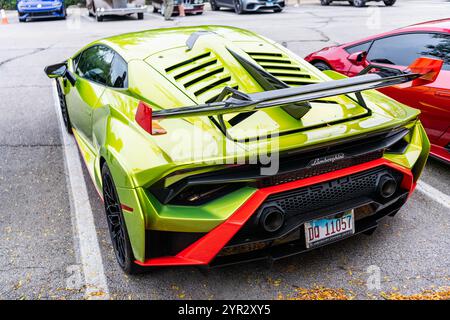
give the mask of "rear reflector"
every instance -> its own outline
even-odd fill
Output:
[[[121,204],[121,208],[126,211],[133,212],[134,209],[124,204]]]

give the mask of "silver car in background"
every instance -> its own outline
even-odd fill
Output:
[[[264,10],[270,10],[276,12],[281,12],[285,5],[285,0],[210,0],[211,9],[214,11],[220,10],[220,8],[232,8],[237,14],[241,14],[245,12],[252,12]]]
[[[142,20],[144,16],[144,12],[148,11],[147,10],[147,6],[145,4],[145,0],[86,0],[86,6],[88,10],[90,16],[96,17],[99,22],[103,21],[104,16],[108,16],[117,15],[122,16],[136,14],[138,19]]]

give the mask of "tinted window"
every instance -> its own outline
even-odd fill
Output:
[[[345,49],[348,53],[352,54],[356,52],[368,51],[372,42],[367,42],[362,44],[361,44],[345,48]]]
[[[371,47],[368,56],[368,60],[375,62],[406,66],[410,64],[416,59],[423,56],[427,57],[438,58],[444,60],[446,64],[445,69],[449,70],[450,56],[450,36],[442,34],[418,33],[420,34],[406,34],[384,38],[375,41]]]
[[[80,76],[86,79],[103,84],[108,84],[109,77],[111,65],[114,56],[114,52],[110,49],[106,47],[102,46],[95,46],[90,48],[83,52],[78,63],[76,71]]]
[[[125,61],[116,53],[112,62],[111,67],[109,81],[108,85],[112,87],[119,88],[125,88],[128,86],[127,79],[127,65]]]
[[[450,35],[446,34],[432,34],[432,42],[426,45],[422,55],[427,56],[434,57],[440,59],[444,61],[444,65],[443,69],[450,70]]]

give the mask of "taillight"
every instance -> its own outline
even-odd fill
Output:
[[[139,103],[135,117],[136,122],[141,126],[144,130],[153,135],[158,135],[167,133],[166,132],[166,130],[160,126],[158,122],[152,120],[152,108],[145,103],[141,101]]]

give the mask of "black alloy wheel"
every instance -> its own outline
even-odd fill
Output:
[[[366,0],[353,0],[353,5],[356,7],[364,7],[366,4]]]
[[[132,250],[122,211],[121,204],[119,200],[114,182],[110,171],[107,165],[105,163],[102,168],[102,185],[105,211],[112,244],[117,262],[124,272],[131,274],[141,273],[144,270],[134,262],[135,259]]]

